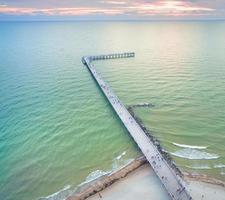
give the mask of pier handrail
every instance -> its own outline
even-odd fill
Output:
[[[135,53],[133,52],[127,52],[125,53],[109,54],[94,56],[83,56],[82,59],[83,64],[86,64],[87,59],[90,62],[98,60],[114,59],[122,58],[126,58],[135,57]]]

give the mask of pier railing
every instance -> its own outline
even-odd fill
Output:
[[[87,59],[89,63],[90,62],[98,60],[116,59],[122,58],[126,58],[135,57],[135,53],[133,52],[127,52],[125,53],[108,54],[104,55],[90,56],[84,56],[82,59],[83,65],[84,63],[86,66],[87,62],[86,64]]]

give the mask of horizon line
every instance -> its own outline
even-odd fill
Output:
[[[171,22],[178,22],[187,21],[185,22],[192,21],[225,21],[225,18],[210,18],[206,19],[40,19],[30,19],[32,20],[27,19],[15,20],[14,19],[0,20],[0,22]]]

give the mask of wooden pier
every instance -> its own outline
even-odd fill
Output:
[[[188,192],[183,181],[170,166],[158,150],[157,148],[143,130],[116,95],[109,86],[102,78],[100,74],[97,72],[92,63],[92,61],[107,59],[124,58],[134,57],[136,53],[131,52],[131,53],[114,54],[94,56],[86,56],[82,58],[82,62],[86,65],[93,77],[96,81],[100,87],[102,91],[125,126],[130,134],[133,138],[143,153],[155,172],[167,191],[172,200],[191,200],[192,198]]]

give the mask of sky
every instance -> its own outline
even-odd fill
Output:
[[[0,0],[0,21],[9,20],[173,20],[188,19],[186,20],[203,19],[225,19],[225,0]]]

